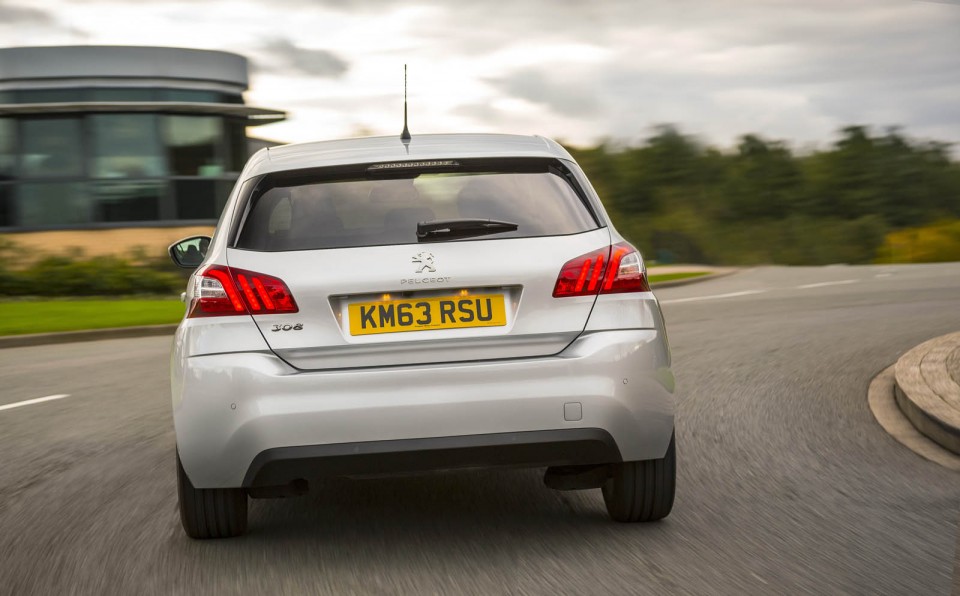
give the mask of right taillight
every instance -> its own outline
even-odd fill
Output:
[[[198,317],[231,315],[297,313],[298,308],[290,290],[282,280],[265,274],[218,265],[211,265],[196,273],[192,298],[187,318]]]
[[[585,254],[569,261],[562,267],[553,292],[553,297],[566,297],[629,292],[641,292],[650,290],[647,280],[643,263],[637,250],[628,243],[623,242]]]

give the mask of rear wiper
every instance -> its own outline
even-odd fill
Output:
[[[510,222],[486,219],[449,219],[417,223],[417,237],[419,242],[432,242],[458,239],[518,230],[518,224]]]

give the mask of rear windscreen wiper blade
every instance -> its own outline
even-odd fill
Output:
[[[449,219],[417,223],[417,237],[419,242],[428,242],[450,240],[518,230],[518,224],[510,222],[486,219]]]

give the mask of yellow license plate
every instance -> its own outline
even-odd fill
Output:
[[[375,301],[348,304],[350,334],[354,336],[387,333],[441,329],[506,326],[506,318],[503,294],[481,294],[464,296],[419,298]]]

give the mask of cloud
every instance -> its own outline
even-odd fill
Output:
[[[668,3],[649,0],[491,0],[469,3],[445,0],[246,0],[243,11],[229,10],[230,0],[190,3],[179,0],[144,0],[149,6],[112,0],[0,0],[0,11],[18,1],[14,18],[32,20],[32,24],[2,28],[9,45],[68,42],[56,18],[89,31],[91,43],[185,45],[236,51],[253,59],[256,70],[250,100],[290,110],[291,122],[269,126],[297,141],[308,136],[340,136],[363,124],[378,133],[393,134],[402,105],[402,65],[410,64],[411,119],[419,131],[453,132],[474,130],[542,133],[584,145],[606,137],[628,141],[647,137],[652,125],[667,121],[714,144],[730,145],[739,134],[753,132],[802,144],[830,142],[837,127],[856,122],[875,125],[902,124],[906,133],[960,142],[960,118],[954,104],[960,90],[960,3],[901,0],[863,0],[799,2],[791,0],[674,0]],[[1,11],[0,24],[11,19]]]
[[[337,78],[346,73],[349,67],[349,63],[334,52],[323,49],[314,49],[299,47],[289,40],[281,38],[275,38],[264,45],[262,49],[269,59],[264,65],[259,62],[255,63],[257,70],[271,70],[275,67],[302,74],[326,78]]]
[[[16,24],[43,25],[55,25],[56,21],[50,13],[39,9],[29,7],[13,5],[0,2],[0,23],[9,25]]]
[[[564,80],[553,80],[553,68],[546,71],[528,68],[510,74],[501,78],[488,79],[488,82],[501,91],[511,96],[548,107],[558,114],[568,116],[589,116],[595,114],[600,106],[598,91],[595,87],[584,85],[580,77],[575,76],[568,70],[563,73]]]
[[[419,78],[449,76],[448,63],[460,63],[455,78],[447,78],[446,106],[435,106],[430,117],[454,122],[466,129],[539,132],[586,144],[605,137],[633,140],[645,137],[656,122],[671,122],[714,143],[730,145],[739,134],[753,132],[790,140],[798,145],[830,142],[837,128],[855,121],[877,125],[902,124],[908,133],[960,141],[960,119],[950,105],[960,79],[960,6],[902,0],[852,0],[842,3],[723,1],[708,3],[684,0],[668,3],[620,0],[585,3],[577,0],[489,0],[480,4],[423,0],[417,4],[431,8],[430,18],[414,20],[396,36],[418,42],[397,55],[416,64]],[[350,10],[365,15],[372,6],[384,11],[403,6],[400,1],[365,0]],[[339,46],[359,67],[365,60],[359,48]],[[470,81],[480,82],[486,91],[478,93]]]
[[[27,39],[30,45],[46,43],[45,35],[55,35],[59,42],[69,42],[74,43],[85,40],[89,37],[84,30],[65,23],[56,17],[56,10],[45,10],[32,7],[13,4],[0,0],[0,27],[7,29],[4,33],[5,46],[15,46]]]

